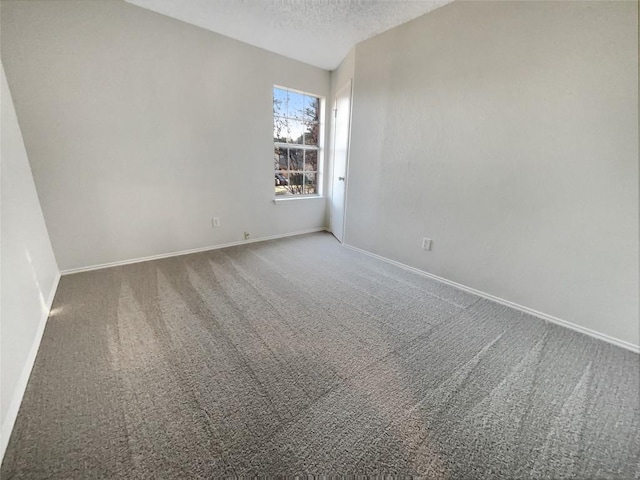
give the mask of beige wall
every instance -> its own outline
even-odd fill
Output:
[[[638,346],[638,250],[638,12],[637,2],[456,2],[360,44],[356,48],[353,117],[346,237],[347,243],[529,308],[633,344]],[[433,251],[421,251],[421,238],[433,238]]]
[[[9,88],[2,67],[0,96],[1,118],[0,161],[0,251],[0,427],[0,460],[2,460],[35,357],[58,280],[59,273],[44,221]]]
[[[239,241],[246,230],[255,238],[325,227],[325,199],[273,204],[272,86],[277,84],[330,97],[330,73],[119,1],[2,1],[2,58],[13,94],[42,207],[59,265],[63,270]],[[210,218],[220,216],[221,227],[213,229]]]

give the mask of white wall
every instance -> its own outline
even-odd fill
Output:
[[[63,270],[239,241],[246,230],[255,238],[325,227],[325,199],[307,200],[274,204],[272,113],[272,86],[277,84],[329,97],[330,73],[242,43],[121,1],[2,1],[2,55],[56,257]],[[211,217],[220,216],[221,227],[212,229]]]
[[[340,64],[331,74],[331,90],[332,106],[337,94],[349,81],[353,79],[355,67],[355,48],[354,46]]]
[[[58,270],[38,200],[9,88],[8,88],[3,67],[0,96],[1,124],[0,153],[1,200],[0,205],[0,256],[1,260],[0,309],[0,461],[3,456],[42,334],[59,276]]]
[[[429,14],[357,45],[346,241],[352,245],[538,311],[633,344],[639,345],[638,266],[638,12],[637,2],[455,2]],[[433,238],[432,252],[420,250],[423,236]]]

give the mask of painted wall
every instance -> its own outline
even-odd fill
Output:
[[[276,84],[329,97],[330,73],[120,1],[2,1],[2,56],[52,243],[61,270],[69,269],[239,241],[246,230],[254,238],[319,228],[325,225],[325,199],[274,204],[272,113],[272,86]],[[221,226],[213,230],[210,218],[220,216]]]
[[[638,345],[639,328],[638,153],[638,7],[636,2],[455,2],[356,46],[355,81],[346,240],[349,244],[581,326]],[[433,238],[433,251],[421,250],[421,237]]]
[[[1,262],[0,307],[0,460],[3,456],[44,328],[59,276],[59,272],[44,222],[15,111],[3,68],[2,69],[0,100],[1,119],[0,160],[0,246]]]
[[[356,49],[354,46],[340,64],[336,70],[332,71],[331,78],[331,97],[334,101],[338,91],[352,79],[354,75],[355,65]]]

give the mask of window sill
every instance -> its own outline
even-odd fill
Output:
[[[308,196],[289,196],[281,198],[277,198],[273,199],[273,203],[276,205],[280,204],[284,204],[290,202],[295,202],[307,200],[312,200],[325,199],[325,196],[315,195]]]

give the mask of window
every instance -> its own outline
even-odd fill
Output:
[[[273,87],[273,109],[275,180],[275,196],[310,195],[319,195],[319,162],[321,157],[320,140],[320,117],[321,105],[320,98],[312,95],[279,87]]]

